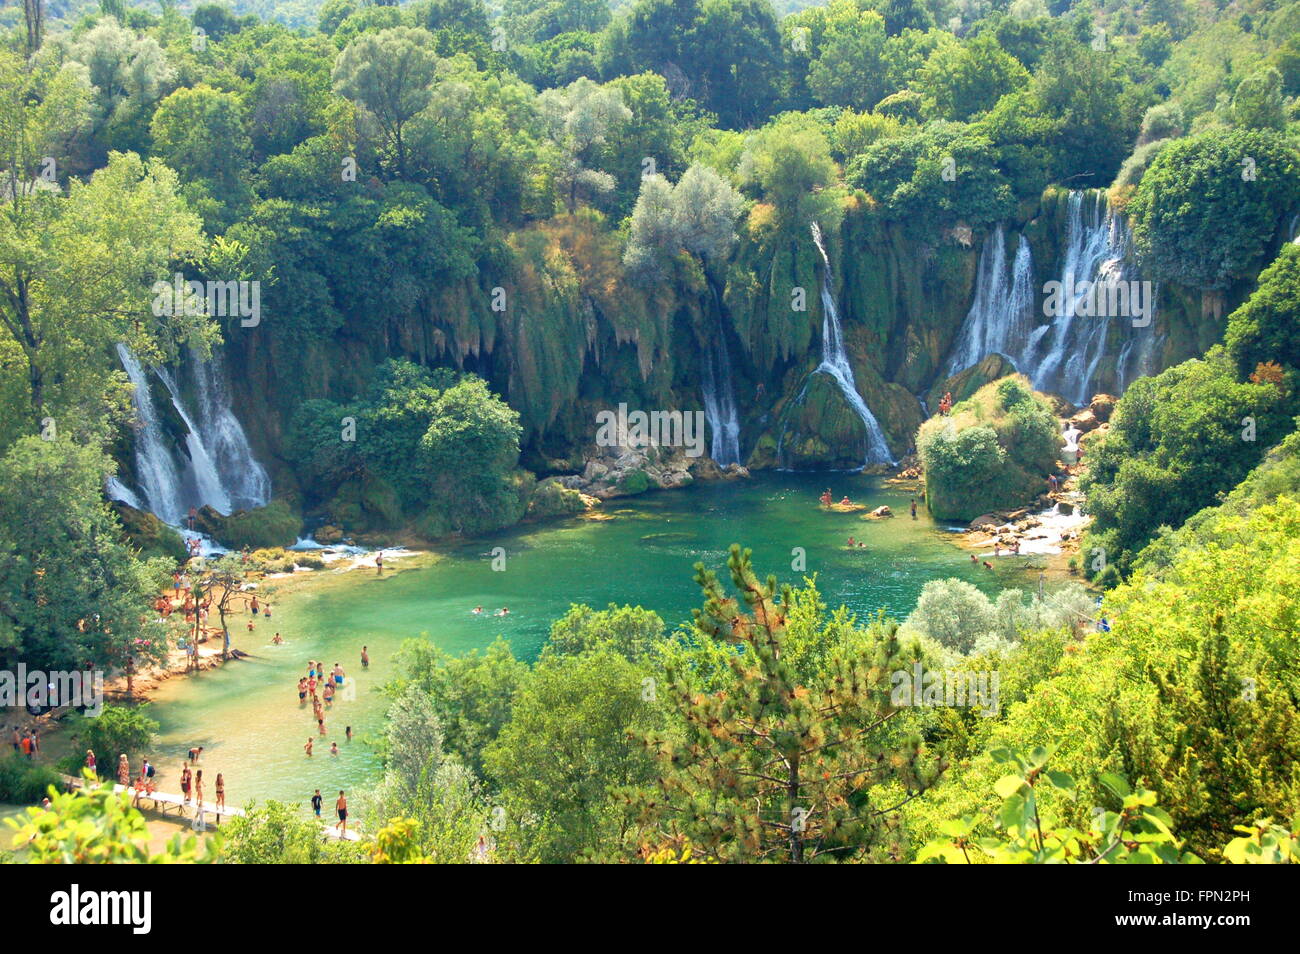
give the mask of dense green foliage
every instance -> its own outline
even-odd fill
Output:
[[[793,590],[756,578],[746,551],[732,550],[729,588],[701,566],[702,608],[682,633],[641,607],[571,607],[531,665],[502,643],[456,659],[417,639],[402,652],[382,751],[384,777],[358,801],[374,850],[324,846],[286,805],[265,804],[230,826],[225,858],[241,862],[695,859],[737,861],[967,860],[968,845],[999,861],[1067,861],[1281,860],[1294,855],[1295,832],[1273,826],[1300,809],[1295,580],[1300,573],[1300,476],[1295,429],[1300,391],[1300,255],[1290,241],[1299,204],[1300,5],[1293,2],[979,4],[908,0],[634,0],[630,2],[289,0],[145,8],[106,0],[36,34],[6,15],[0,46],[0,664],[111,669],[161,656],[168,642],[148,608],[178,556],[168,532],[131,520],[140,552],[103,499],[105,481],[128,462],[134,422],[116,344],[154,365],[223,347],[240,410],[280,495],[267,509],[220,516],[218,539],[237,546],[285,546],[311,516],[347,533],[479,534],[583,504],[573,491],[531,476],[577,470],[591,442],[592,411],[621,401],[666,409],[698,406],[711,348],[727,346],[750,463],[855,467],[864,430],[826,375],[818,375],[823,284],[838,300],[855,381],[902,455],[970,301],[979,245],[1000,224],[1032,237],[1038,280],[1060,262],[1059,212],[1067,189],[1106,188],[1132,224],[1136,258],[1163,291],[1154,361],[1166,371],[1132,383],[1084,458],[1089,531],[1082,562],[1109,589],[1100,605],[1077,587],[989,598],[959,581],[931,581],[907,621],[856,620],[824,606],[813,581]],[[933,514],[964,519],[1033,500],[1060,449],[1053,409],[1017,376],[990,383],[918,432]],[[35,861],[200,861],[195,844],[150,853],[141,816],[102,788],[33,811],[20,827]],[[256,325],[152,309],[152,284],[179,275],[260,283],[262,312]],[[896,701],[892,678],[924,666],[999,681],[1000,703],[984,708]],[[150,744],[147,712],[112,708],[77,729],[105,766]],[[0,797],[35,798],[40,774],[0,765]],[[646,472],[629,470],[619,490],[646,491]],[[254,566],[286,569],[284,552],[265,552]]]
[[[950,415],[936,417],[926,422],[918,434],[917,449],[925,468],[927,501],[931,511],[939,518],[971,519],[992,510],[1027,503],[1044,489],[1045,476],[1053,470],[1061,445],[1054,416],[1043,398],[1033,393],[1023,377],[1009,377],[988,384],[966,400],[955,405]]]
[[[313,477],[312,488],[332,523],[363,527],[373,523],[390,522],[400,513],[423,522],[430,537],[451,531],[482,533],[517,521],[527,505],[516,470],[520,430],[518,414],[492,394],[481,379],[468,375],[456,380],[446,372],[432,373],[411,363],[394,361],[381,370],[367,399],[347,406],[323,400],[303,403],[295,417],[291,442]]]

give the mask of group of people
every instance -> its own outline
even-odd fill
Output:
[[[501,617],[508,616],[510,611],[509,611],[508,607],[501,607],[492,615],[496,617]],[[470,611],[472,615],[482,615],[484,612],[483,606],[479,605]]]
[[[308,697],[310,697],[320,737],[324,737],[326,733],[324,717],[325,707],[332,704],[336,692],[344,687],[346,676],[340,664],[336,662],[331,670],[326,672],[323,661],[309,661],[307,674],[298,680],[298,696],[300,705],[305,705]],[[313,739],[309,737],[305,748],[308,755],[312,754]],[[333,743],[331,754],[337,754],[337,743]],[[351,726],[347,730],[347,738],[351,741]]]
[[[148,757],[143,758],[138,773],[133,781],[128,756],[124,753],[119,756],[117,771],[118,784],[133,791],[132,804],[138,807],[141,798],[153,795],[156,791],[156,767],[149,762]],[[191,763],[197,763],[203,752],[203,746],[189,748],[181,771],[180,782],[183,807],[193,803],[200,812],[204,807],[204,787],[203,772],[201,768],[191,768]],[[214,807],[217,811],[225,811],[225,785],[223,773],[217,773],[213,791],[215,800]],[[88,749],[84,765],[93,772],[98,771],[94,750]]]
[[[338,662],[327,672],[322,661],[309,661],[306,675],[299,680],[298,691],[300,705],[305,705],[307,698],[311,699],[320,737],[325,737],[324,707],[332,703],[335,693],[346,685],[346,673]],[[340,836],[346,836],[348,811],[345,790],[339,790],[335,808]],[[320,789],[316,789],[311,801],[313,812],[317,820],[321,818],[323,800]],[[305,754],[310,757],[314,752],[315,737],[309,735],[304,746]],[[360,656],[362,668],[369,668],[368,646],[363,645]],[[336,756],[340,754],[338,742],[333,740],[330,745],[330,754]],[[345,730],[345,740],[350,743],[353,737],[352,725],[346,725]]]
[[[831,506],[833,503],[833,498],[830,490],[828,487],[819,498],[819,500],[822,506]],[[852,506],[851,499],[846,496],[839,501],[839,505],[844,506]]]
[[[348,812],[347,802],[344,789],[339,791],[336,801],[336,811],[340,835],[346,835],[346,831]],[[316,789],[311,799],[311,803],[315,817],[320,820],[323,800],[320,789]]]
[[[950,391],[946,391],[940,401],[939,406],[939,414],[946,417],[951,411],[954,403],[952,395]]]
[[[40,750],[39,738],[35,727],[23,731],[19,725],[15,725],[12,729],[11,736],[13,751],[26,757],[29,761],[33,761]]]

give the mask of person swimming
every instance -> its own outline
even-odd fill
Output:
[[[493,615],[500,617],[509,615],[508,607],[502,607]]]
[[[474,608],[471,612],[474,615],[481,615],[483,612],[483,607],[480,605]]]

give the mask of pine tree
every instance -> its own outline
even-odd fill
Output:
[[[801,680],[789,658],[787,620],[792,591],[772,577],[761,583],[751,567],[751,552],[732,545],[728,566],[739,598],[729,595],[714,573],[697,564],[695,578],[705,594],[703,607],[694,611],[694,628],[701,636],[735,646],[721,690],[705,692],[693,688],[690,673],[669,671],[669,700],[684,731],[643,738],[660,760],[659,790],[638,798],[644,838],[651,845],[685,836],[701,855],[727,861],[804,862],[901,857],[898,809],[932,785],[943,766],[924,753],[919,738],[894,725],[902,710],[890,704],[891,673],[907,670],[914,658],[898,642],[895,625],[878,622],[867,631],[855,630],[827,651],[820,673]]]
[[[1287,688],[1267,673],[1243,678],[1230,658],[1230,641],[1221,616],[1217,616],[1201,645],[1199,658],[1191,675],[1181,678],[1178,673],[1149,673],[1157,688],[1160,710],[1157,723],[1171,727],[1173,743],[1140,767],[1147,774],[1181,833],[1200,856],[1215,860],[1237,827],[1266,816],[1290,818],[1300,807],[1300,713]]]

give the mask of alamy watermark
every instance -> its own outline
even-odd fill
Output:
[[[680,447],[685,449],[685,456],[693,458],[702,456],[704,452],[706,418],[703,411],[657,410],[648,412],[639,410],[629,411],[626,403],[619,403],[617,410],[601,410],[596,415],[597,430],[596,445],[602,447]]]
[[[173,275],[173,282],[159,281],[152,286],[154,297],[152,311],[156,317],[204,316],[215,317],[238,317],[242,327],[255,327],[260,324],[260,281],[231,280],[227,281],[188,281],[178,272]]]
[[[88,716],[97,716],[103,712],[104,673],[99,670],[73,671],[56,671],[28,670],[25,664],[19,663],[15,670],[0,670],[0,708],[23,707],[30,711],[42,712],[50,709],[68,706],[81,710]]]
[[[1152,283],[1148,281],[1126,280],[1108,278],[1096,281],[1076,281],[1073,273],[1067,273],[1064,282],[1054,280],[1044,283],[1045,298],[1043,304],[1043,314],[1049,318],[1061,317],[1071,306],[1076,317],[1131,318],[1133,327],[1142,328],[1150,325],[1155,313],[1155,296]]]
[[[911,670],[899,670],[891,673],[891,705],[898,707],[964,707],[979,708],[986,718],[999,714],[999,697],[1000,675],[998,671],[926,670],[920,662],[916,662]]]

